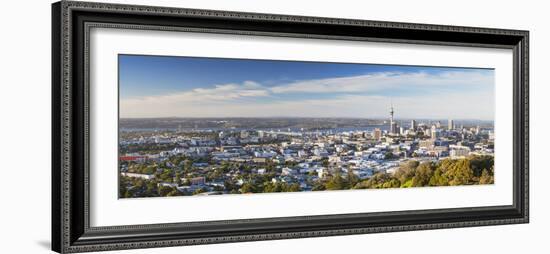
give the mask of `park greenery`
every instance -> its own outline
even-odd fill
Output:
[[[265,170],[264,174],[255,173],[253,165],[245,163],[224,161],[213,167],[196,167],[197,163],[210,163],[209,158],[192,158],[181,156],[173,156],[168,160],[161,162],[144,163],[124,162],[129,172],[142,174],[155,175],[154,179],[149,180],[120,176],[119,193],[120,197],[149,197],[194,195],[208,191],[204,189],[198,189],[190,193],[180,192],[177,188],[163,185],[158,183],[173,183],[179,186],[189,185],[191,177],[204,176],[207,182],[223,179],[223,187],[217,187],[216,191],[233,194],[250,193],[293,192],[302,191],[299,182],[278,182],[271,181],[278,171],[277,164],[268,159],[262,166]],[[448,158],[436,161],[422,161],[411,160],[402,163],[393,173],[379,172],[365,179],[361,179],[351,170],[343,171],[337,170],[326,176],[312,183],[312,191],[362,189],[403,188],[433,186],[450,186],[488,184],[494,184],[494,157],[473,155],[464,158],[454,159]],[[238,173],[239,178],[223,178],[223,176],[232,173]],[[284,167],[294,167],[296,163],[288,162]],[[323,166],[330,167],[328,161],[322,161]]]

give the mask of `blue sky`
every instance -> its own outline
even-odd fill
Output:
[[[156,56],[119,55],[119,87],[121,117],[256,117],[260,116],[331,117],[382,117],[387,115],[389,104],[393,102],[399,118],[416,118],[492,119],[494,114],[494,69],[454,68],[410,66],[286,61],[207,58]]]

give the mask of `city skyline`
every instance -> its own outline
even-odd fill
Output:
[[[395,119],[437,119],[494,120],[494,69],[484,69],[385,65],[308,62],[231,59],[119,55],[120,81],[120,118],[262,118],[266,117],[311,118],[365,118],[380,119],[387,118],[390,104],[397,109]]]
[[[468,126],[456,127],[454,119],[448,119],[447,126],[439,121],[431,126],[411,120],[410,126],[399,126],[393,117],[395,111],[392,106],[389,111],[389,122],[372,128],[367,128],[369,120],[293,119],[268,119],[261,121],[242,119],[215,121],[207,119],[171,122],[178,125],[177,129],[166,129],[159,131],[158,127],[169,125],[171,120],[154,119],[150,120],[129,120],[129,125],[146,127],[148,122],[156,128],[130,128],[119,133],[119,198],[190,196],[336,190],[355,189],[402,188],[434,186],[494,184],[494,127]]]
[[[165,117],[120,117],[120,119],[237,119],[241,118],[246,119],[275,119],[280,118],[282,119],[287,118],[291,119],[293,118],[300,119],[300,118],[307,119],[324,119],[322,118],[331,119],[357,119],[380,120],[388,120],[389,116],[371,117],[367,118],[363,117],[342,117],[338,116],[332,117],[320,117],[298,116],[252,116],[248,117],[244,116],[226,117],[187,117],[167,116]],[[450,120],[459,121],[471,121],[490,122],[494,122],[494,119],[485,119],[463,118],[457,118],[459,119],[451,118],[418,118],[414,117],[410,118],[400,118],[394,117],[394,120],[398,122],[401,121],[408,121],[412,120],[423,121],[446,121]]]
[[[119,165],[118,198],[194,196],[289,192],[376,189],[494,184],[494,69],[482,69],[284,61],[120,55],[119,60]]]

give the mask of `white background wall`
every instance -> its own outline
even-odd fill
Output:
[[[141,0],[127,1],[119,0],[111,2],[136,3],[225,10],[334,17],[502,28],[525,29],[531,31],[531,214],[531,224],[362,235],[241,243],[126,251],[123,253],[280,253],[336,253],[346,251],[399,253],[397,252],[422,253],[508,252],[545,253],[547,248],[543,241],[548,239],[547,228],[550,224],[550,203],[548,198],[550,177],[549,164],[545,159],[550,135],[545,127],[550,126],[545,108],[550,106],[548,99],[550,80],[546,70],[550,67],[550,32],[544,22],[550,21],[545,1],[483,1],[467,0],[447,2],[435,0],[397,1],[353,1],[349,0],[327,1],[272,0],[260,1],[232,0],[153,1]],[[2,3],[0,53],[1,70],[0,75],[0,169],[2,173],[0,183],[0,234],[1,240],[0,253],[48,253],[50,241],[50,37],[50,1],[27,0],[23,1],[6,1]]]

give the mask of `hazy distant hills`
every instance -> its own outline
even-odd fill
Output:
[[[302,129],[356,128],[368,126],[383,125],[389,120],[385,119],[340,118],[300,118],[281,117],[277,118],[120,118],[118,127],[128,129],[228,129],[232,128],[241,129],[278,129],[283,128]],[[479,125],[489,127],[493,126],[493,121],[469,120],[455,120],[455,124],[464,124],[465,126],[472,125],[472,126]],[[428,124],[439,121],[444,125],[448,124],[446,119],[436,120],[421,120],[417,119],[417,123],[424,122]],[[397,119],[396,121],[404,126],[409,126],[410,119]]]

